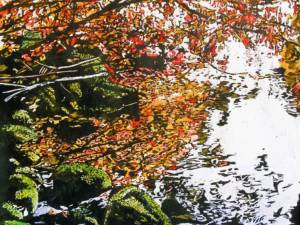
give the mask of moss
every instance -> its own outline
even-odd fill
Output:
[[[33,121],[32,120],[30,116],[26,110],[17,110],[12,116],[13,120],[15,120],[15,121],[20,123],[24,125],[27,125],[32,124]]]
[[[129,224],[136,225],[170,225],[171,223],[169,219],[162,211],[157,203],[146,193],[141,191],[135,187],[131,186],[129,187],[125,187],[120,190],[113,195],[109,201],[107,209],[104,220],[104,225],[125,225]]]
[[[164,213],[166,213],[172,221],[174,224],[185,223],[192,223],[193,221],[193,216],[179,203],[175,197],[167,197],[162,203],[162,207],[161,207]]]
[[[97,194],[97,192],[103,191],[109,189],[111,186],[111,181],[108,175],[103,170],[92,167],[86,164],[76,163],[74,164],[67,164],[59,166],[56,170],[54,174],[54,188],[56,192],[55,194],[58,200],[70,202],[71,201],[83,200],[92,197]]]
[[[96,221],[98,220],[92,217],[85,217],[85,220],[86,224],[91,225],[99,225],[98,221]]]
[[[39,161],[40,160],[40,156],[39,155],[35,153],[30,151],[25,151],[27,152],[24,152],[28,160],[29,160],[34,163]]]
[[[35,175],[37,171],[34,169],[30,167],[18,167],[17,169],[16,167],[15,173],[20,174],[31,175],[29,176]]]
[[[22,41],[21,47],[20,45],[21,50],[24,49],[29,48],[34,45],[40,41],[41,41],[42,38],[40,33],[39,32],[31,31],[26,31],[23,36]]]
[[[10,202],[6,202],[2,204],[1,211],[1,217],[5,218],[16,219],[23,219],[23,213],[19,210],[17,206]]]
[[[81,98],[83,94],[81,88],[81,86],[79,82],[73,82],[75,83],[70,83],[69,86],[69,90],[78,97]]]
[[[25,143],[36,139],[37,137],[36,133],[34,131],[27,127],[20,125],[16,125],[8,124],[10,125],[5,125],[0,129],[12,135],[15,139],[16,140],[22,143]]]
[[[16,190],[15,195],[15,199],[21,203],[24,203],[24,205],[29,211],[33,213],[36,209],[38,204],[38,194],[37,185],[32,179],[27,176],[23,174],[15,174],[10,177],[10,179],[12,187]]]
[[[6,221],[5,220],[4,225],[29,225],[31,224],[19,221],[13,220],[8,220],[10,221]]]

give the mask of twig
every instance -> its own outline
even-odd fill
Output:
[[[97,59],[99,59],[99,57],[94,57],[96,58],[93,58],[86,60],[80,62],[72,65],[65,66],[55,67],[57,66],[52,66],[38,62],[37,60],[36,63],[40,65],[41,65],[50,69],[54,69],[58,70],[63,69],[68,69],[76,67],[86,63],[92,62],[96,60]]]
[[[249,74],[247,72],[235,73],[233,73],[221,70],[212,64],[210,63],[208,63],[212,68],[222,73],[224,73],[230,75],[244,75]]]

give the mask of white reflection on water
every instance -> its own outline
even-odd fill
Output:
[[[191,75],[191,79],[200,80],[208,80],[216,86],[221,80],[227,80],[231,83],[246,85],[246,87],[238,86],[237,92],[243,94],[255,88],[259,89],[257,97],[250,99],[242,99],[239,103],[235,103],[233,98],[229,104],[229,115],[225,125],[219,127],[218,122],[222,119],[222,112],[212,109],[208,125],[210,136],[204,146],[191,146],[191,151],[189,157],[180,163],[179,168],[175,173],[171,171],[166,181],[157,182],[156,194],[161,191],[172,182],[177,189],[176,197],[180,203],[189,208],[195,215],[200,224],[224,224],[237,216],[242,224],[268,224],[285,225],[290,224],[290,209],[296,205],[300,191],[300,176],[298,172],[300,161],[300,117],[294,117],[287,113],[287,107],[290,103],[283,95],[287,91],[279,75],[274,75],[269,78],[257,80],[248,77],[246,78],[224,76],[220,79],[220,74],[215,71],[207,70],[200,74],[195,73]],[[246,71],[253,74],[258,71],[262,77],[270,73],[279,66],[279,58],[272,55],[268,49],[259,46],[255,51],[246,50],[239,44],[231,42],[225,50],[230,56],[230,63],[227,71],[236,72],[242,72]],[[211,146],[216,146],[220,144],[221,154],[228,157],[227,160],[234,163],[223,167],[207,166],[207,155],[203,155],[203,149],[208,148],[213,151]],[[205,191],[208,207],[200,208],[201,204],[196,203],[187,195],[201,189]],[[178,183],[184,183],[183,187],[179,187]],[[215,73],[215,76],[205,75]],[[252,63],[248,65],[249,58]]]

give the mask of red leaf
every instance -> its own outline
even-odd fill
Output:
[[[245,47],[248,47],[250,44],[250,40],[247,38],[249,37],[247,37],[243,34],[242,33],[240,37],[241,39],[241,40]]]
[[[246,4],[245,4],[241,2],[240,2],[237,7],[238,10],[242,12],[246,10]]]
[[[141,120],[131,120],[131,124],[133,128],[136,128],[140,126],[141,122]]]
[[[159,56],[155,53],[147,53],[147,56],[150,58],[154,59],[158,57]]]
[[[143,46],[144,44],[144,43],[138,35],[136,35],[129,38],[129,40],[133,42],[135,45],[139,46]]]
[[[223,65],[224,66],[228,64],[228,59],[225,59],[221,60],[217,60],[217,64],[219,65]]]
[[[252,25],[256,22],[256,16],[253,14],[247,14],[249,15],[245,15],[242,17],[242,21],[243,20],[249,24]]]
[[[188,15],[187,14],[184,18],[186,22],[191,22],[193,18],[191,17],[193,16]]]
[[[32,61],[32,59],[28,54],[24,54],[23,56],[22,54],[22,57],[25,61],[30,62]]]
[[[300,82],[299,82],[295,84],[292,90],[293,90],[294,94],[299,98],[300,98]]]
[[[57,52],[57,53],[61,53],[65,51],[66,50],[62,47],[58,49]]]
[[[180,65],[184,63],[184,59],[182,58],[184,58],[184,54],[181,52],[179,53],[178,53],[173,61],[172,60],[173,65]]]
[[[104,64],[104,67],[109,74],[114,75],[117,73],[115,71],[114,68],[107,64]]]
[[[70,41],[70,43],[73,47],[76,43],[77,41],[77,38],[76,37],[72,37]]]
[[[164,13],[162,13],[166,16],[169,16],[173,14],[174,10],[174,8],[168,5],[167,4],[164,8]]]
[[[168,170],[177,170],[177,167],[176,162],[172,162],[172,166],[168,167]]]

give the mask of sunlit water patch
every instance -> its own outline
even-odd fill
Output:
[[[200,81],[208,81],[217,86],[222,82],[240,97],[229,97],[223,100],[229,101],[226,111],[212,109],[207,124],[208,139],[204,144],[190,143],[190,155],[178,164],[176,170],[172,170],[161,181],[157,181],[153,195],[159,200],[172,198],[192,213],[195,218],[188,223],[181,224],[230,224],[234,225],[241,224],[245,225],[250,224],[264,225],[269,224],[285,225],[290,224],[291,210],[296,205],[300,191],[300,177],[297,173],[300,161],[300,119],[295,104],[296,100],[287,88],[281,74],[275,74],[272,70],[279,67],[279,59],[264,48],[259,48],[254,51],[249,51],[234,43],[230,43],[228,48],[223,49],[231,56],[227,70],[234,73],[245,72],[249,75],[231,75],[209,70],[193,73],[190,78]],[[247,64],[247,60],[252,62]]]
[[[275,224],[282,225],[289,224],[291,208],[296,205],[300,188],[300,177],[298,171],[300,160],[300,122],[299,118],[291,116],[284,107],[287,103],[283,98],[279,98],[280,92],[276,87],[280,87],[279,80],[267,79],[257,82],[258,94],[254,99],[244,99],[237,103],[233,98],[229,104],[229,111],[226,123],[220,126],[220,122],[223,118],[223,112],[213,109],[207,127],[210,134],[208,139],[204,145],[191,144],[189,157],[178,165],[178,169],[174,171],[169,171],[169,175],[157,183],[155,194],[160,199],[170,196],[175,197],[182,205],[190,210],[195,216],[195,222],[190,224]]]

